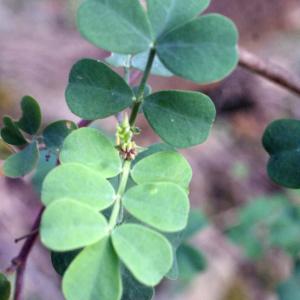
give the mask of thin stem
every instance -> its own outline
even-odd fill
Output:
[[[281,67],[267,60],[263,60],[252,53],[244,49],[240,48],[239,51],[240,58],[239,61],[239,65],[244,68],[265,78],[298,95],[300,95],[300,78],[292,73]]]
[[[138,89],[136,101],[134,102],[131,113],[129,122],[130,126],[134,126],[141,105],[143,101],[145,87],[150,74],[153,63],[155,58],[156,52],[155,48],[151,48],[150,52],[149,53],[147,64],[142,78]]]
[[[117,193],[115,202],[111,216],[109,222],[109,227],[111,231],[116,226],[121,209],[121,199],[123,195],[125,192],[127,183],[129,176],[131,164],[131,161],[125,160],[123,166],[123,168],[120,182]]]

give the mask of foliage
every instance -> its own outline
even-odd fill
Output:
[[[0,300],[9,300],[11,291],[11,285],[9,281],[7,279],[4,274],[0,273]]]
[[[211,83],[224,78],[234,69],[238,61],[237,46],[237,31],[233,23],[225,17],[215,14],[197,17],[209,4],[209,0],[197,0],[176,1],[148,0],[146,11],[137,0],[87,0],[80,7],[78,13],[78,27],[83,36],[93,44],[113,53],[108,62],[124,68],[124,79],[104,63],[91,59],[81,59],[72,67],[66,92],[66,101],[71,111],[88,123],[118,114],[115,144],[98,130],[91,128],[78,128],[73,122],[65,120],[57,121],[40,130],[42,117],[38,103],[32,98],[27,96],[21,101],[22,117],[18,122],[6,116],[3,121],[1,155],[6,160],[3,168],[6,176],[14,178],[22,177],[34,171],[32,181],[41,196],[45,209],[41,219],[40,235],[42,243],[53,252],[52,259],[55,268],[62,276],[62,289],[66,300],[110,300],[151,299],[154,287],[165,277],[175,278],[179,276],[185,282],[189,282],[194,275],[205,267],[205,260],[201,253],[186,242],[204,224],[201,215],[189,214],[188,192],[192,174],[191,168],[183,156],[177,152],[175,148],[185,148],[203,143],[207,139],[217,111],[209,97],[199,92],[177,91],[161,91],[153,93],[147,83],[150,73],[165,76],[175,75],[200,83]],[[135,136],[141,132],[136,126],[137,113],[143,113],[152,128],[166,144],[153,145],[144,151],[135,143]],[[130,87],[129,76],[132,68],[143,70],[143,77],[138,87]],[[130,115],[122,112],[130,108]]]
[[[227,233],[230,239],[232,240],[243,248],[246,255],[255,260],[263,258],[267,251],[274,247],[282,250],[293,258],[296,258],[300,250],[300,242],[299,238],[300,230],[300,207],[291,203],[284,195],[277,195],[275,196],[254,199],[244,207],[240,209],[237,220],[237,224],[228,229]]]

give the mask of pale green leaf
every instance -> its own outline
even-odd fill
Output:
[[[47,176],[44,181],[42,189],[42,200],[45,205],[48,205],[52,202],[64,197],[70,198],[98,210],[102,210],[110,206],[113,202],[115,198],[115,193],[113,188],[109,182],[98,172],[83,165],[75,163],[68,163],[60,166],[51,171]]]
[[[172,182],[179,185],[185,189],[187,189],[192,177],[192,170],[189,164],[185,158],[180,154],[174,151],[164,151],[153,154],[138,162],[131,171],[131,175],[134,181],[138,184],[150,183],[161,182]]]
[[[97,130],[92,128],[81,128],[71,133],[66,139],[61,152],[60,159],[62,163],[67,163],[74,162],[83,164],[100,172],[104,177],[109,178],[116,176],[121,172],[122,163],[118,152],[111,143],[108,138]]]
[[[81,5],[78,14],[78,26],[81,33],[85,38],[95,45],[106,50],[113,52],[127,54],[135,54],[149,49],[152,43],[152,38],[150,24],[145,12],[142,7],[139,0],[88,0]]]
[[[108,233],[108,225],[105,217],[88,206],[80,203],[76,201],[65,198],[54,202],[48,206],[43,214],[41,222],[41,242],[48,248],[55,251],[67,251],[76,249],[93,244],[104,238]]]
[[[191,21],[169,32],[158,40],[157,45],[157,51],[160,58],[164,65],[174,74],[201,84],[211,83],[222,79],[229,75],[235,68],[238,62],[238,53],[237,49],[238,33],[234,23],[230,20],[223,16],[215,14],[210,14]]]
[[[189,147],[203,143],[207,138],[215,118],[216,113],[215,106],[208,96],[198,92],[174,91],[161,91],[146,97],[143,106],[144,113],[151,126],[154,130],[166,143],[179,148]]]
[[[94,300],[98,299],[105,300],[120,300],[122,293],[122,285],[120,271],[120,265],[119,260],[113,248],[109,239],[107,238],[83,250],[73,261],[67,270],[63,278],[63,292],[66,300]]]
[[[172,265],[173,258],[172,257],[172,248],[168,241],[160,234],[150,229],[140,225],[132,224],[125,224],[127,225],[122,225],[113,231],[112,237],[113,245],[118,255],[126,266],[133,274],[136,279],[147,286],[154,286],[158,284],[166,273],[168,272]]]
[[[123,205],[133,216],[146,223],[162,231],[169,232],[175,232],[184,229],[187,224],[189,209],[189,201],[188,197],[183,189],[174,183],[162,182],[163,183],[143,184],[133,187],[126,192],[123,198]]]
[[[16,154],[12,155],[6,160],[4,164],[3,169],[5,176],[13,178],[23,177],[24,176],[31,172],[36,166],[38,162],[39,158],[39,151],[37,147],[37,142],[33,142],[27,146],[22,150]]]

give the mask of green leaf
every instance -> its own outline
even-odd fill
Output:
[[[13,178],[23,177],[24,176],[31,172],[36,166],[38,162],[39,158],[39,151],[37,146],[37,142],[33,142],[27,146],[21,151],[15,154],[10,156],[5,162],[3,168],[5,176]]]
[[[17,123],[16,121],[16,125],[25,132],[31,135],[32,135],[36,134],[39,129],[40,128],[42,119],[40,107],[37,101],[33,98],[29,96],[26,96],[22,98],[21,106],[23,114],[21,118]]]
[[[137,281],[131,273],[124,267],[123,267],[121,272],[122,276],[123,288],[123,294],[121,300],[150,300],[153,298],[154,294],[154,289],[151,287],[146,286]]]
[[[118,255],[126,266],[132,273],[136,279],[145,285],[150,286],[154,286],[158,284],[166,273],[168,272],[172,265],[173,258],[172,257],[172,248],[168,241],[160,234],[150,229],[140,225],[132,224],[125,224],[127,225],[122,225],[113,231],[112,236],[113,245]]]
[[[71,162],[83,164],[100,172],[104,177],[109,178],[116,176],[121,172],[122,164],[118,151],[114,148],[109,139],[97,130],[92,128],[81,128],[71,133],[66,139],[61,152],[60,159],[62,163],[71,163]]]
[[[72,250],[74,251],[62,252],[51,252],[51,261],[54,268],[57,273],[62,277],[71,263],[77,256],[81,251],[82,250]]]
[[[145,51],[150,48],[152,41],[151,30],[150,23],[143,8],[138,0],[87,0],[80,8],[78,14],[78,26],[81,33],[85,38],[95,45],[106,50],[113,52],[127,54],[133,54]]]
[[[108,233],[108,226],[105,217],[87,206],[76,201],[64,198],[54,202],[48,206],[43,214],[41,224],[41,242],[48,248],[55,251],[67,251],[77,249],[97,242],[105,237]]]
[[[38,164],[35,172],[31,180],[33,186],[36,191],[40,194],[42,189],[42,185],[44,180],[47,175],[52,169],[56,167],[57,163],[57,156],[54,154],[45,149],[44,149],[40,151],[40,156]]]
[[[177,252],[177,256],[179,271],[179,280],[181,280],[184,285],[188,284],[197,274],[205,270],[207,266],[207,262],[205,258],[201,252],[192,246],[191,246],[187,244],[183,244],[178,248]]]
[[[4,274],[0,273],[0,300],[9,300],[10,298],[11,289],[11,285]]]
[[[160,57],[155,56],[151,71],[151,74],[164,77],[170,77],[174,75],[162,64],[162,63],[159,58]],[[146,66],[149,54],[149,52],[147,51],[136,55],[132,57],[132,61],[131,62],[133,67],[139,70],[144,71]]]
[[[4,160],[6,159],[14,153],[14,151],[7,143],[6,144],[4,140],[0,138],[0,160]]]
[[[192,177],[192,170],[189,164],[185,158],[180,154],[174,151],[163,151],[165,152],[160,152],[147,157],[137,163],[131,171],[131,175],[134,181],[138,184],[150,183],[161,182],[172,182],[179,185],[185,189],[187,189]]]
[[[3,140],[7,143],[11,145],[20,146],[27,144],[27,142],[17,126],[11,118],[7,116],[6,116],[4,117],[3,118],[3,122],[4,126],[1,130],[1,136]]]
[[[170,91],[163,91],[153,94],[146,98],[143,107],[146,118],[155,132],[167,143],[179,148],[183,148],[192,146],[203,143],[207,139],[211,127],[214,121],[216,113],[215,107],[210,98],[203,94],[198,92]]]
[[[85,249],[76,257],[67,270],[63,278],[63,292],[66,300],[93,300],[97,299],[106,300],[120,300],[122,293],[122,285],[120,271],[120,266],[118,258],[111,244],[110,240],[107,238]]]
[[[43,134],[44,141],[47,147],[48,148],[54,151],[60,151],[62,147],[64,141],[67,136],[73,131],[77,129],[77,125],[73,122],[72,121],[62,120],[63,121],[58,121],[53,123],[49,125],[44,129]]]
[[[238,61],[238,53],[237,49],[238,33],[236,28],[233,22],[225,17],[215,14],[210,14],[191,21],[169,32],[158,40],[157,45],[157,52],[164,65],[174,74],[198,83],[204,84],[214,82],[223,79],[233,71],[237,65]]]
[[[157,37],[187,22],[194,18],[207,8],[209,4],[210,0],[184,0],[186,1],[178,0],[147,0],[148,14],[154,31]]]
[[[147,224],[153,226],[153,227],[165,232],[175,232],[184,229],[187,224],[189,209],[189,199],[184,190],[176,184],[165,182],[160,183],[150,184],[143,184],[133,187],[126,192],[123,198],[123,205],[133,216]]]
[[[70,198],[89,206],[97,210],[102,210],[111,206],[115,198],[115,193],[113,188],[109,182],[98,172],[83,165],[75,163],[70,163],[59,166],[49,173],[44,181],[42,189],[42,200],[45,205],[48,205],[52,202],[64,197]]]
[[[300,188],[300,151],[299,153],[300,145],[299,141],[300,133],[300,120],[295,120],[283,119],[272,122],[265,131],[263,138],[263,144],[266,151],[271,155],[268,164],[268,173],[272,180],[278,184],[282,185],[289,188]]]
[[[82,59],[73,66],[69,78],[69,83],[66,92],[67,103],[71,111],[76,115],[84,119],[91,120],[105,118],[121,111],[130,106],[134,96],[132,91],[123,78],[112,70],[106,65],[98,61],[90,59]]]

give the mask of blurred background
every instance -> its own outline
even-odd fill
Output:
[[[192,206],[206,216],[205,224],[187,241],[202,253],[202,261],[195,264],[190,256],[181,261],[183,273],[177,282],[165,281],[157,290],[155,300],[179,299],[192,300],[300,300],[300,278],[297,262],[300,245],[300,192],[284,190],[270,181],[266,173],[267,155],[262,148],[261,139],[264,129],[273,119],[289,117],[300,118],[299,98],[273,84],[238,67],[235,72],[222,82],[209,86],[200,86],[174,77],[170,78],[151,77],[151,85],[154,90],[167,89],[192,89],[206,92],[215,102],[218,112],[217,120],[209,139],[205,144],[183,151],[193,167],[194,175],[191,187]],[[44,124],[61,119],[77,120],[69,111],[64,99],[64,92],[71,66],[82,57],[103,58],[109,55],[86,42],[76,30],[75,13],[80,0],[0,0],[0,117],[8,114],[16,117],[20,115],[19,102],[22,96],[27,94],[35,97],[40,102],[44,116]],[[269,59],[295,73],[300,74],[300,0],[213,0],[208,11],[221,13],[233,19],[240,31],[240,45],[264,58]],[[39,207],[39,199],[27,181],[7,180],[0,176],[0,270],[4,269],[18,252],[21,245],[14,243],[14,238],[27,234]],[[58,300],[63,299],[59,290],[59,278],[52,269],[49,254],[38,242],[29,258],[26,275],[24,300]],[[140,116],[138,124],[144,132],[140,144],[146,146],[158,140]],[[115,130],[115,121],[111,119],[96,125],[109,132]]]

